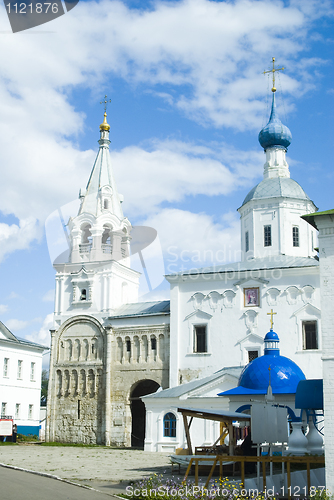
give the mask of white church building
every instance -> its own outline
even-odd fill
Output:
[[[99,150],[86,190],[80,192],[81,205],[77,216],[69,221],[70,250],[55,261],[56,276],[55,327],[52,333],[48,410],[46,440],[143,446],[146,426],[145,448],[154,451],[160,449],[172,450],[185,439],[178,427],[169,436],[171,427],[178,418],[175,411],[175,400],[191,399],[193,404],[203,404],[206,397],[212,408],[223,404],[217,393],[234,388],[245,364],[264,353],[264,337],[268,330],[269,314],[275,313],[275,328],[280,337],[282,354],[295,362],[309,378],[322,378],[322,361],[319,263],[316,257],[317,231],[300,216],[315,212],[317,208],[298,183],[291,179],[285,153],[291,141],[291,132],[277,117],[274,92],[269,122],[259,133],[259,141],[265,153],[263,180],[249,192],[240,207],[242,261],[236,263],[192,270],[167,276],[170,286],[170,301],[138,303],[139,274],[131,268],[130,248],[131,224],[123,214],[121,196],[116,189],[109,153],[109,126],[105,118],[100,127]],[[219,429],[208,428],[202,444],[212,441]],[[141,397],[158,391],[157,397],[145,396],[146,413]]]

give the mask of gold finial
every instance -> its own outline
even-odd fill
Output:
[[[273,68],[270,70],[262,72],[264,73],[264,74],[272,72],[273,83],[272,92],[276,92],[275,83],[275,72],[278,71],[282,70],[282,72],[285,68],[284,67],[280,68],[275,68],[275,57],[272,58]]]
[[[104,115],[104,119],[103,122],[100,126],[100,131],[108,131],[110,130],[110,126],[107,122],[107,114],[105,111]]]
[[[100,104],[104,104],[104,118],[103,122],[100,126],[100,131],[108,131],[110,130],[110,126],[107,122],[107,112],[106,114],[107,104],[112,101],[107,99],[107,95],[105,95],[104,98],[104,100],[100,102]]]
[[[273,327],[273,323],[274,325],[273,319],[273,315],[274,315],[278,314],[272,311],[274,310],[272,308],[270,313],[268,313],[266,314],[271,316],[271,328],[270,328],[272,331]]]

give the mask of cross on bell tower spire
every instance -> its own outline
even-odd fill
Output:
[[[105,95],[104,98],[104,100],[99,103],[104,105],[104,118],[103,122],[100,126],[100,131],[103,132],[109,132],[110,128],[110,126],[107,122],[107,114],[106,112],[108,103],[111,103],[111,99],[107,100],[107,95]]]
[[[272,57],[272,61],[273,67],[271,70],[265,71],[264,70],[263,74],[269,73],[273,73],[272,74],[273,83],[272,92],[276,92],[275,83],[275,72],[278,71],[282,71],[286,68],[283,67],[279,68],[275,68],[275,57]]]
[[[109,96],[105,95],[104,98],[104,100],[99,103],[104,105],[104,110],[106,114],[106,112],[108,103],[111,103],[111,99],[108,100],[107,97]]]
[[[274,313],[272,308],[270,313],[268,313],[266,314],[271,316],[270,323],[271,321],[271,325],[270,329],[272,330],[273,328],[273,324],[274,324],[273,320],[273,316],[277,314],[275,311]]]

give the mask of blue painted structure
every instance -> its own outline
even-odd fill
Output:
[[[296,409],[316,410],[323,410],[323,379],[312,379],[310,380],[301,380],[298,385],[296,393],[295,404]]]
[[[264,351],[264,355],[255,359],[244,368],[239,378],[237,387],[219,394],[219,396],[266,394],[269,384],[271,385],[273,394],[295,394],[300,381],[305,379],[305,375],[298,365],[288,358],[280,355],[280,351],[278,347],[279,342],[279,338],[276,332],[271,329],[267,334],[264,339],[265,346]]]
[[[292,135],[288,127],[282,124],[280,120],[277,115],[276,108],[275,97],[275,93],[273,93],[272,105],[270,118],[268,123],[260,132],[258,138],[261,145],[265,150],[270,147],[276,147],[284,149],[287,149],[290,144],[292,139]]]
[[[26,436],[31,435],[36,435],[38,438],[39,436],[39,431],[40,427],[38,426],[28,426],[18,425],[17,428],[17,434],[21,434]]]

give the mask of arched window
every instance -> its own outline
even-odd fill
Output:
[[[163,419],[164,431],[164,437],[176,437],[176,418],[174,414],[170,412],[165,415]]]
[[[112,228],[107,225],[104,225],[103,228],[102,239],[101,241],[102,245],[102,249],[103,253],[112,253]]]
[[[82,244],[90,244],[92,241],[91,225],[89,224],[87,224],[82,227]]]
[[[87,291],[86,289],[82,289],[81,292],[80,300],[82,301],[87,300]]]
[[[104,230],[102,236],[102,244],[111,244],[111,229],[109,226],[105,225],[103,227]]]

